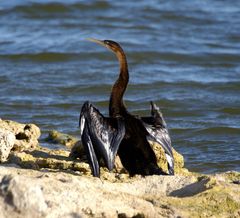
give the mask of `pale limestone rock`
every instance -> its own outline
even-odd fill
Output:
[[[5,162],[7,159],[12,148],[13,148],[15,141],[15,135],[11,132],[7,130],[3,129],[0,128],[0,162]]]
[[[70,171],[57,171],[52,172],[45,170],[25,170],[6,165],[0,167],[0,192],[0,217],[28,218],[39,217],[53,218],[64,217],[68,218],[93,217],[107,217],[111,218],[124,217],[152,217],[167,217],[171,218],[182,217],[207,217],[239,217],[240,211],[240,186],[232,182],[240,179],[240,173],[234,172],[216,175],[191,175],[187,176],[183,175],[169,176],[145,176],[147,177],[136,176],[124,181],[118,181],[112,182],[108,180],[95,178],[91,176],[80,176]],[[8,197],[16,199],[13,201],[9,201]],[[26,201],[32,198],[33,202]],[[33,201],[37,198],[39,202]],[[32,187],[39,187],[37,190]],[[21,201],[28,202],[23,204]]]
[[[22,124],[14,121],[6,120],[0,120],[0,128],[3,129],[7,130],[11,132],[15,135],[16,139],[14,145],[14,149],[17,150],[34,149],[38,144],[38,138],[40,137],[41,133],[39,127],[38,127],[34,124]]]
[[[2,179],[0,183],[0,194],[1,194],[3,198],[5,203],[10,205],[14,210],[23,215],[26,215],[26,217],[30,217],[30,213],[32,217],[41,217],[45,215],[45,212],[47,208],[47,204],[46,203],[40,186],[36,184],[34,186],[30,183],[26,183],[25,179],[23,177],[7,175],[2,178]]]

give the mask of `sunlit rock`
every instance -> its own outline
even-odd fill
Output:
[[[13,121],[7,120],[0,120],[0,128],[3,129],[7,130],[11,132],[15,135],[16,140],[15,140],[13,149],[21,151],[25,149],[34,149],[38,144],[38,138],[40,137],[41,133],[39,127],[38,127],[34,124],[24,124]]]
[[[9,205],[11,207],[16,211],[24,216],[25,215],[29,217],[29,213],[33,217],[41,217],[44,215],[47,208],[47,204],[44,198],[41,188],[38,184],[32,185],[30,184],[32,183],[26,183],[25,179],[16,175],[12,176],[13,175],[6,175],[1,178],[0,185],[0,194],[3,198],[4,199],[4,203]],[[7,215],[9,216],[7,217],[15,217],[13,216]]]
[[[75,137],[68,134],[62,133],[58,131],[54,130],[50,131],[48,136],[46,140],[47,141],[51,143],[61,144],[65,146],[70,148],[74,146],[78,141],[78,140],[80,140]]]
[[[7,159],[12,148],[13,148],[15,141],[15,135],[11,132],[7,130],[0,128],[0,162],[5,162]]]
[[[199,217],[203,218],[212,217],[239,217],[240,209],[240,185],[234,183],[234,181],[238,181],[240,177],[240,173],[234,172],[203,176],[197,175],[153,176],[140,176],[128,177],[124,174],[120,174],[118,179],[113,177],[114,173],[106,172],[101,179],[86,175],[81,175],[77,174],[73,171],[68,171],[58,170],[52,171],[44,169],[38,170],[27,170],[6,165],[0,166],[0,213],[1,217],[16,217],[20,218],[31,217],[46,217],[50,218],[59,217],[159,217]]]
[[[150,144],[157,158],[158,165],[166,172],[167,172],[167,162],[165,154],[163,149],[161,145],[157,143],[151,142],[150,140]],[[188,170],[185,168],[184,167],[184,157],[173,148],[172,148],[174,160],[174,166],[175,174],[189,174]]]

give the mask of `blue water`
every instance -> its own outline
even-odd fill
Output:
[[[103,113],[107,115],[108,102],[111,86],[118,75],[118,64],[115,56],[105,48],[85,40],[85,38],[111,39],[121,43],[127,55],[130,73],[130,83],[124,98],[129,111],[134,114],[147,115],[149,111],[149,101],[153,100],[159,105],[168,124],[172,139],[174,148],[185,156],[186,167],[193,171],[208,173],[240,169],[240,1],[217,1],[213,0],[199,1],[158,1],[154,0],[130,2],[126,1],[53,1],[49,0],[39,1],[0,1],[0,118],[23,122],[30,122],[38,124],[42,130],[41,145],[49,147],[53,146],[43,141],[49,130],[53,129],[79,136],[78,123],[78,118],[82,103],[86,100],[93,102]]]

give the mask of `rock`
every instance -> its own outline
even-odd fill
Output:
[[[0,204],[0,214],[3,217],[13,217],[24,218],[37,217],[37,213],[43,217],[51,218],[60,217],[164,217],[239,217],[240,213],[240,186],[232,182],[239,179],[240,173],[236,172],[202,176],[198,175],[154,176],[148,176],[144,177],[138,176],[129,178],[123,181],[112,181],[96,178],[89,176],[80,176],[68,171],[64,172],[59,171],[55,172],[18,169],[14,167],[6,165],[0,167]],[[26,200],[32,198],[33,202]],[[34,200],[39,198],[39,203]],[[11,201],[12,196],[15,201]],[[18,212],[16,217],[16,208]]]
[[[85,155],[84,147],[83,146],[81,141],[80,140],[78,141],[72,146],[71,151],[69,156],[74,159],[81,158],[86,158]]]
[[[66,150],[52,150],[47,148],[43,148],[39,146],[34,151],[12,152],[9,157],[8,163],[16,164],[24,168],[40,170],[41,169],[47,169],[55,171],[63,170],[66,171],[70,171],[82,175],[91,175],[91,171],[88,163],[86,157],[78,159],[73,159],[69,157],[70,152]],[[102,179],[114,182],[115,181],[126,181],[130,178],[126,170],[124,169],[118,156],[117,155],[115,163],[115,169],[110,173],[107,168],[101,166],[101,179]],[[183,169],[178,171],[178,174],[183,175],[190,175],[193,173],[188,172],[187,169],[181,168]]]
[[[16,122],[8,120],[0,120],[0,128],[3,129],[7,130],[13,133],[14,134],[16,139],[14,145],[13,149],[21,151],[25,149],[34,149],[38,144],[38,139],[40,136],[40,129],[34,124],[23,124]]]
[[[30,213],[32,217],[41,217],[44,215],[47,208],[47,204],[46,203],[40,186],[36,185],[32,186],[31,184],[26,183],[25,179],[21,177],[17,176],[6,175],[2,177],[2,181],[0,183],[0,193],[4,200],[4,202],[14,208],[14,210],[23,215],[29,216]],[[4,217],[12,217],[8,215]]]
[[[11,132],[7,130],[3,129],[0,128],[0,162],[5,162],[7,159],[12,148],[13,148],[15,141],[15,135]]]
[[[90,175],[90,169],[88,164],[84,162],[82,162],[78,160],[73,160],[69,158],[69,151],[63,150],[53,150],[46,148],[45,148],[38,146],[35,150],[31,151],[27,151],[27,150],[20,152],[16,151],[11,153],[9,157],[8,163],[13,163],[18,165],[22,167],[23,168],[35,169],[40,170],[38,169],[46,168],[54,170],[73,170],[86,175]]]
[[[21,152],[15,151],[10,153],[8,161],[9,164],[15,164],[23,168],[39,170],[43,169],[47,169],[51,171],[70,171],[76,174],[81,175],[86,175],[91,176],[91,171],[89,165],[85,160],[74,160],[69,157],[69,151],[65,150],[53,150],[45,148],[39,146],[33,151],[28,151],[26,150]],[[101,167],[101,178],[106,180],[113,181],[120,181],[127,180],[130,176],[123,171],[114,170],[111,174],[105,167]],[[119,175],[120,172],[123,175]]]
[[[30,149],[26,149],[19,151],[12,151],[9,156],[8,162],[0,165],[0,217],[15,217],[20,218],[45,217],[49,218],[62,217],[156,217],[240,217],[240,173],[236,172],[231,172],[213,175],[202,175],[195,173],[188,172],[184,167],[184,157],[173,149],[176,176],[147,176],[143,177],[138,175],[131,177],[125,172],[118,157],[116,159],[116,169],[111,173],[105,168],[101,166],[101,179],[92,177],[90,169],[85,157],[83,148],[81,143],[76,140],[71,153],[67,150],[53,150],[36,146],[34,150]],[[157,157],[158,163],[162,169],[167,170],[167,164],[163,150],[160,145],[154,143],[150,143]],[[64,138],[67,139],[69,135],[65,134]],[[30,168],[26,170],[17,167]],[[76,149],[75,157],[73,150]],[[61,140],[58,142],[65,142]]]
[[[55,155],[53,150],[45,148],[45,149],[35,145],[35,151],[27,150],[25,145],[23,149],[14,149],[21,152],[14,152],[10,157],[10,162],[19,164],[21,167],[38,169],[42,168],[59,169],[67,169],[80,171],[84,174],[89,174],[89,168],[86,164],[87,160],[83,146],[80,140],[74,136],[56,131],[51,131],[47,139],[50,142],[62,144],[66,146],[72,148],[70,153],[66,151],[62,150],[55,150]],[[36,136],[35,140],[37,143],[37,139],[40,135],[40,131],[35,125],[31,124],[21,124],[11,121],[4,121],[9,125],[7,126],[10,130],[10,127],[17,133],[16,136],[19,141],[20,135],[28,135],[19,131],[20,128],[22,132],[29,127],[33,129],[29,132],[36,133],[34,134],[30,135],[30,139]],[[150,142],[151,145],[155,153],[157,158],[158,164],[163,170],[167,172],[167,163],[166,158],[164,152],[162,148],[159,144]],[[173,148],[173,152],[175,161],[175,172],[178,174],[183,174],[187,175],[189,174],[188,170],[184,168],[184,159],[182,155],[177,152]],[[127,173],[122,164],[119,157],[117,155],[115,162],[115,173]],[[62,159],[56,158],[52,158],[60,155],[57,152],[64,154]],[[105,168],[103,168],[103,172],[107,172]],[[74,161],[74,159],[79,159],[79,161]],[[26,152],[22,152],[25,148]],[[22,143],[27,141],[23,141]]]
[[[166,157],[163,148],[158,143],[152,142],[150,140],[150,144],[157,158],[158,166],[162,168],[165,172],[168,172],[167,163]],[[174,160],[174,166],[175,174],[183,174],[188,175],[189,173],[189,171],[185,168],[184,167],[184,157],[173,148],[172,148]]]
[[[176,208],[177,208],[182,217],[240,217],[240,186],[233,184],[232,180],[228,178],[228,173],[224,173],[220,174],[206,176],[202,177],[198,177],[198,181],[181,189],[177,190],[180,193],[177,195],[172,195],[176,197],[171,199],[171,205]],[[199,191],[195,193],[191,193],[194,189],[199,188]],[[235,172],[237,178],[240,176],[240,172]],[[199,183],[200,187],[197,187]],[[205,180],[205,182],[202,181]]]
[[[79,139],[75,137],[68,134],[65,134],[55,130],[51,130],[53,131],[50,131],[48,137],[47,136],[46,141],[54,143],[56,143],[64,145],[67,147],[71,148],[72,147],[77,143],[78,143]]]

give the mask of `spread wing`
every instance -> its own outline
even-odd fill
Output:
[[[97,109],[88,102],[85,102],[82,108],[79,121],[81,132],[81,137],[84,148],[86,152],[91,169],[93,175],[98,177],[100,176],[99,161],[102,157],[105,164],[109,170],[112,170],[114,166],[115,157],[118,150],[120,144],[125,134],[125,128],[124,121],[119,118],[107,118],[102,115]]]
[[[167,161],[168,163],[168,170],[170,175],[174,175],[174,160],[172,151],[171,140],[168,131],[166,123],[158,107],[151,101],[151,116],[149,117],[140,117],[143,122],[143,124],[146,129],[148,133],[147,139],[159,143],[163,148],[165,152]]]

